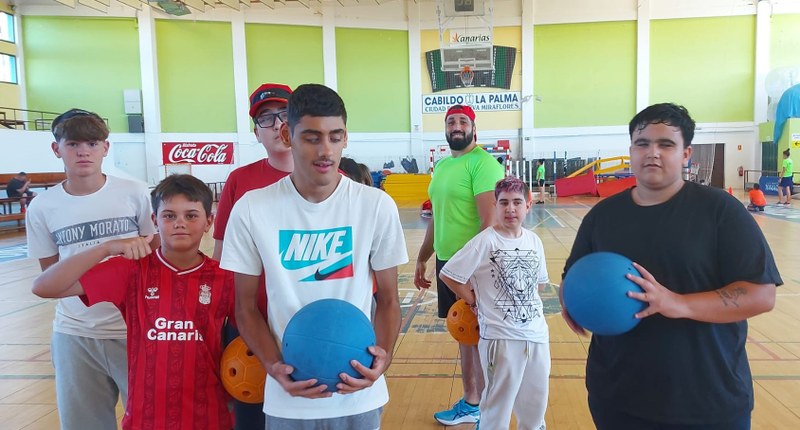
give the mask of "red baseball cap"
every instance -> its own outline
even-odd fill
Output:
[[[262,104],[271,101],[277,101],[287,103],[292,91],[290,87],[283,84],[265,83],[258,87],[250,96],[250,108],[249,113],[251,118],[255,118],[255,115]]]
[[[467,116],[471,121],[475,122],[475,112],[470,106],[466,105],[461,105],[457,104],[450,107],[446,112],[445,119],[453,114],[463,114]]]

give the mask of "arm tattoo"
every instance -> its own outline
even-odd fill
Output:
[[[715,291],[720,297],[725,307],[731,306],[739,308],[738,299],[747,293],[746,289],[742,287],[738,287],[730,289],[722,289]]]

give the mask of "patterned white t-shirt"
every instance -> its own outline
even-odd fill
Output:
[[[470,283],[476,294],[477,306],[481,337],[485,339],[524,340],[547,344],[549,340],[548,326],[544,317],[542,300],[538,292],[538,284],[549,282],[543,246],[539,237],[530,230],[523,229],[520,238],[505,238],[490,227],[474,237],[445,264],[441,273],[462,284]]]

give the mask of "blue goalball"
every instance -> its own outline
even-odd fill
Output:
[[[336,299],[324,299],[310,303],[299,310],[290,320],[284,332],[282,343],[283,361],[295,368],[291,376],[295,381],[317,379],[319,384],[327,385],[326,391],[337,392],[336,384],[342,381],[338,374],[345,373],[355,378],[363,378],[350,364],[350,360],[356,360],[369,369],[372,365],[374,357],[366,348],[376,344],[376,339],[373,326],[365,314],[359,309],[348,302]]]
[[[627,273],[637,276],[642,276],[634,267],[631,260],[619,254],[608,252],[595,252],[584,256],[574,263],[570,268],[563,282],[563,300],[568,313],[575,322],[595,334],[608,336],[622,334],[634,328],[640,321],[633,316],[647,307],[646,303],[626,296],[628,291],[642,292],[641,287],[626,278]]]

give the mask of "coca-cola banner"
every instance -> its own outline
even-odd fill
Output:
[[[206,165],[213,164],[233,164],[233,142],[162,142],[163,164],[177,164],[181,163]]]

